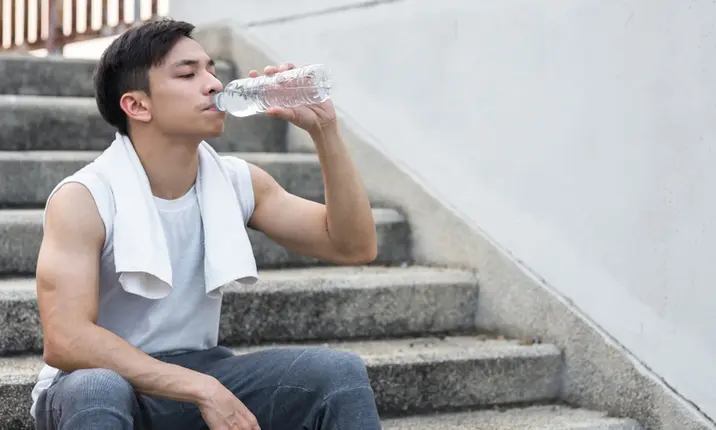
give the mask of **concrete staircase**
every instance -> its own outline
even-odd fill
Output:
[[[279,344],[312,343],[353,351],[365,358],[386,429],[500,429],[641,429],[637,422],[560,404],[562,352],[554,345],[512,340],[476,332],[473,325],[480,288],[474,273],[459,270],[411,265],[410,225],[398,211],[385,208],[373,209],[378,226],[379,256],[374,264],[364,267],[336,267],[288,252],[257,232],[249,233],[261,272],[261,281],[253,286],[232,285],[224,297],[220,339],[240,353]],[[41,211],[48,193],[58,181],[92,160],[109,143],[114,131],[101,120],[92,98],[92,61],[8,56],[0,58],[0,177],[0,429],[31,429],[30,392],[41,366],[42,334],[37,309],[33,276],[41,236]],[[221,152],[242,151],[239,156],[268,170],[287,190],[313,200],[322,200],[321,170],[314,153],[287,153],[284,124],[261,116],[242,120],[228,119],[226,134],[212,143]],[[232,76],[232,69],[224,64],[220,70],[224,83]]]

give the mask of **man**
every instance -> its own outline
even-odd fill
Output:
[[[129,137],[149,181],[167,238],[175,285],[171,295],[152,301],[120,290],[112,257],[112,190],[102,179],[102,173],[86,168],[59,184],[48,200],[45,213],[45,229],[37,266],[37,293],[44,335],[44,359],[47,364],[33,393],[33,410],[37,429],[243,429],[380,429],[375,402],[363,362],[356,355],[322,348],[285,348],[234,356],[229,349],[217,346],[219,303],[203,294],[203,286],[193,284],[203,276],[202,222],[193,188],[198,170],[199,142],[223,132],[225,114],[211,107],[212,95],[222,89],[222,83],[215,77],[214,64],[192,36],[193,25],[165,19],[126,31],[107,48],[99,63],[95,78],[96,102],[105,120]],[[331,101],[309,107],[268,109],[267,115],[292,122],[307,131],[315,142],[325,181],[326,206],[287,193],[266,171],[235,158],[226,158],[226,166],[233,178],[247,225],[261,231],[280,244],[294,251],[342,264],[362,264],[374,260],[377,250],[375,226],[367,196],[339,134]],[[263,70],[268,75],[294,67],[287,64]],[[245,228],[239,219],[235,228]]]

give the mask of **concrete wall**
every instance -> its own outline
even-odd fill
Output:
[[[335,73],[335,101],[346,116],[367,130],[380,150],[460,217],[479,229],[615,339],[675,389],[711,416],[716,418],[716,286],[716,263],[716,201],[714,197],[716,151],[712,149],[716,131],[716,62],[715,3],[711,1],[635,0],[510,0],[477,2],[470,0],[412,0],[359,3],[347,0],[271,0],[204,0],[199,10],[193,0],[172,0],[170,15],[204,25],[229,17],[281,58],[299,63],[325,62]]]

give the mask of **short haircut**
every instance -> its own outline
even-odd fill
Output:
[[[150,95],[149,80],[149,71],[151,67],[161,65],[165,58],[178,41],[186,37],[191,38],[195,26],[186,22],[164,18],[159,20],[146,23],[134,28],[129,29],[112,42],[102,54],[94,74],[94,87],[96,104],[102,117],[111,125],[117,128],[120,133],[128,135],[128,118],[120,106],[120,99],[126,92],[140,90]]]

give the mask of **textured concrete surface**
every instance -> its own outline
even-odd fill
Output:
[[[75,172],[96,158],[101,153],[93,151],[0,151],[0,207],[13,207],[44,206],[47,196],[60,180]],[[223,153],[241,158],[262,168],[270,174],[289,192],[314,201],[323,201],[323,180],[318,158],[313,154],[267,153],[246,152],[242,153]]]
[[[0,54],[0,76],[4,76],[0,83],[0,94],[72,97],[94,97],[93,76],[97,61],[89,59],[76,59],[50,56],[46,57],[37,57],[29,55],[11,54]],[[232,66],[225,62],[218,62],[216,68],[217,76],[224,84],[237,76]]]
[[[34,273],[40,244],[42,237],[42,212],[38,210],[22,210],[12,211],[0,211],[0,274],[25,273]]]
[[[233,283],[225,289],[220,330],[220,343],[232,345],[254,344],[265,342],[400,337],[430,333],[468,332],[473,328],[478,291],[476,276],[469,271],[421,267],[395,268],[371,267],[286,269],[260,272],[260,282],[250,286]],[[0,354],[42,352],[42,332],[38,314],[34,278],[11,278],[0,280]]]
[[[563,394],[564,399],[587,408],[604,410],[615,416],[628,416],[637,419],[647,428],[657,430],[685,429],[714,430],[716,425],[635,359],[631,353],[615,342],[569,301],[554,291],[544,280],[531,274],[520,261],[499,245],[475,223],[446,201],[444,197],[429,190],[420,179],[406,167],[398,154],[387,151],[375,136],[342,111],[340,102],[338,106],[344,136],[373,201],[389,201],[409,217],[411,229],[412,257],[418,263],[447,265],[475,269],[480,275],[480,295],[476,322],[482,329],[502,332],[514,337],[535,336],[554,343],[563,348],[566,361],[566,376]],[[283,60],[272,47],[236,27],[233,22],[228,21],[203,28],[197,37],[210,54],[235,62],[242,71],[265,64],[274,64]],[[307,147],[305,138],[288,127],[289,146]]]
[[[483,340],[475,337],[460,336],[443,338],[428,338],[340,343],[330,344],[332,348],[354,352],[363,357],[367,364],[378,406],[381,412],[391,414],[472,406],[523,403],[554,400],[559,394],[559,374],[562,366],[559,349],[549,344],[524,346],[512,341]],[[238,353],[248,352],[270,348],[270,344],[257,347],[234,349]]]
[[[436,333],[470,331],[474,324],[474,305],[478,298],[478,287],[475,276],[469,272],[418,267],[400,268],[383,268],[362,267],[358,268],[338,268],[283,270],[260,273],[261,281],[249,289],[235,284],[224,297],[220,335],[224,343],[236,345],[269,341],[291,341],[315,339],[383,338]]]
[[[42,237],[42,209],[6,209],[0,211],[0,274],[34,274],[37,256]],[[373,209],[378,235],[378,255],[375,264],[398,264],[409,260],[410,241],[409,226],[400,214],[391,209]],[[295,266],[303,266],[320,263],[318,260],[295,253],[279,245],[260,232],[249,229],[249,235],[258,266],[262,268],[271,268]]]
[[[552,345],[523,346],[511,341],[482,340],[472,337],[449,337],[444,339],[426,338],[407,340],[317,344],[358,354],[365,360],[376,396],[376,401],[382,413],[393,414],[416,410],[434,410],[478,405],[550,401],[559,395],[560,350]],[[40,356],[0,357],[0,428],[11,423],[29,423],[30,390],[42,365]],[[259,348],[234,349],[240,354],[273,347],[279,345],[266,345]]]
[[[405,418],[398,418],[383,420],[383,430],[472,430],[476,429],[485,430],[642,430],[641,426],[635,421],[627,419],[611,418],[601,412],[557,406],[541,406],[536,407],[469,412],[435,414]]]
[[[57,97],[18,95],[0,95],[0,150],[104,150],[111,144],[116,130],[104,121],[98,111],[94,99],[87,97]],[[285,136],[286,123],[263,115],[256,115],[245,118],[238,118],[227,116],[225,130],[219,138],[206,140],[219,151],[269,152],[285,152]]]
[[[41,352],[43,348],[43,340],[41,324],[37,305],[34,279],[5,279],[0,282],[0,355],[21,352]]]

